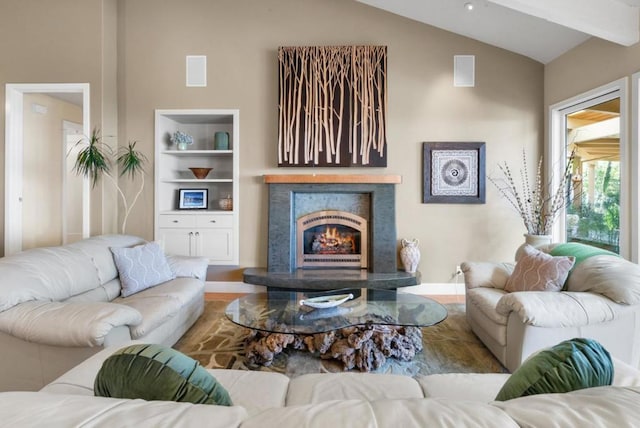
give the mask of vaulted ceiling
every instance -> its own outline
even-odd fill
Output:
[[[484,42],[531,58],[545,64],[592,37],[596,37],[624,46],[630,46],[640,41],[640,0],[356,0],[374,7]]]

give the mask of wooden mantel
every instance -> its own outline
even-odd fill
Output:
[[[271,184],[400,184],[403,178],[399,175],[351,174],[276,174],[274,175],[264,175],[264,183]]]

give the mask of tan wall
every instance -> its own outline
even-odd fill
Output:
[[[402,174],[404,183],[397,187],[398,237],[419,237],[422,254],[421,270],[425,282],[449,282],[457,264],[467,259],[500,260],[511,258],[525,231],[517,216],[488,184],[486,205],[426,205],[421,203],[422,181],[421,141],[485,141],[487,145],[487,171],[492,174],[499,160],[519,166],[523,147],[535,160],[542,145],[543,66],[532,60],[347,0],[240,0],[212,1],[206,0],[170,1],[138,0],[119,2],[121,85],[119,102],[121,135],[138,140],[149,157],[153,154],[153,110],[159,108],[239,108],[241,137],[240,263],[242,267],[266,265],[267,188],[260,179],[264,173],[347,173]],[[379,44],[388,46],[388,167],[384,169],[276,169],[277,113],[277,47],[283,45],[342,45],[347,44]],[[476,54],[476,88],[454,88],[452,84],[453,54]],[[185,54],[208,55],[208,86],[204,88],[185,88]],[[152,238],[153,190],[148,185],[142,203],[134,209],[130,231]]]
[[[321,45],[376,44],[388,46],[388,167],[384,169],[316,169],[312,172],[401,174],[404,182],[397,189],[397,212],[398,238],[418,237],[422,253],[420,268],[425,282],[449,282],[457,264],[464,260],[508,260],[523,239],[524,226],[489,184],[486,205],[444,205],[422,204],[422,141],[483,141],[487,143],[487,173],[495,173],[495,163],[505,160],[519,166],[523,147],[534,160],[540,153],[543,136],[543,66],[530,59],[351,1],[339,0],[168,0],[160,3],[155,0],[117,1],[118,141],[136,140],[149,158],[153,157],[153,111],[159,108],[239,108],[241,132],[240,267],[266,265],[266,240],[267,189],[260,177],[266,173],[311,173],[310,168],[276,169],[277,113],[277,47],[283,45]],[[97,0],[58,0],[52,3],[34,0],[5,0],[0,18],[0,56],[4,61],[0,71],[0,82],[91,82],[92,124],[104,119],[113,125],[113,107],[102,118],[101,110],[109,97],[100,94],[113,83],[113,5],[113,0],[105,0],[106,8]],[[129,221],[128,232],[153,239],[153,185],[149,185]],[[451,85],[454,54],[476,54],[476,88],[455,88]],[[208,86],[204,88],[185,88],[185,55],[202,54],[208,57]],[[105,24],[106,49],[101,50],[99,29]],[[35,10],[38,15],[34,21],[26,17]],[[154,171],[148,168],[148,184]],[[101,87],[101,76],[109,81]],[[112,203],[105,199],[105,210]]]
[[[45,246],[62,245],[62,178],[63,152],[63,120],[82,124],[82,110],[79,106],[42,94],[25,94],[24,101],[23,188],[22,218],[23,223],[22,244],[23,249]],[[44,107],[48,110],[44,114],[33,111],[32,104]],[[74,206],[76,213],[82,213],[82,205]]]
[[[592,38],[546,65],[545,70],[545,110],[549,106],[600,86],[640,71],[640,42],[630,47],[624,47],[598,39]]]
[[[3,0],[0,9],[0,100],[0,117],[5,118],[5,83],[89,83],[91,95],[91,123],[99,125],[101,121],[102,99],[102,63],[103,3],[108,3],[116,0],[58,0],[54,1],[30,0]],[[4,208],[4,168],[5,121],[0,119],[0,163],[2,170],[0,177],[0,202]],[[94,227],[101,224],[100,192],[94,192],[94,205],[99,208],[92,210],[92,233],[100,233],[101,229]],[[0,231],[0,244],[4,242],[4,227]],[[0,224],[4,224],[4,209],[0,213]],[[0,254],[3,254],[3,245],[0,245]]]

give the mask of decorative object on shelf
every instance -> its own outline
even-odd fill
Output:
[[[406,272],[411,273],[415,273],[417,270],[420,261],[421,255],[420,249],[418,247],[420,241],[416,238],[411,240],[403,239],[402,238],[401,243],[402,247],[400,251],[400,257]]]
[[[229,150],[229,133],[227,132],[216,132],[214,135],[214,146],[215,150]]]
[[[176,146],[178,150],[186,150],[189,145],[193,144],[194,141],[192,136],[181,131],[176,131],[171,135],[171,140]]]
[[[179,189],[179,209],[208,209],[208,189]]]
[[[230,195],[227,195],[227,197],[219,200],[219,207],[223,210],[224,210],[228,211],[233,210],[233,201]]]
[[[205,179],[209,173],[213,168],[192,167],[189,168],[194,175],[197,179]]]
[[[108,144],[103,144],[102,137],[98,129],[94,128],[90,136],[79,141],[75,144],[85,146],[78,152],[74,167],[76,173],[90,179],[93,188],[102,175],[108,178],[115,188],[122,199],[124,210],[124,215],[121,230],[121,234],[125,233],[128,216],[143,190],[145,185],[143,164],[148,160],[143,153],[135,149],[137,141],[129,141],[127,145],[119,148],[115,153]],[[141,179],[140,187],[129,204],[128,201],[116,178],[110,174],[114,156],[116,163],[120,170],[120,177],[127,175],[132,181],[139,175]]]
[[[570,180],[575,153],[571,153],[568,159],[562,176],[559,181],[556,189],[551,189],[553,179],[543,183],[543,174],[542,170],[543,158],[539,159],[536,175],[531,183],[529,179],[526,153],[523,149],[523,165],[520,171],[520,186],[517,186],[510,168],[506,163],[497,164],[502,175],[501,179],[489,177],[488,178],[497,188],[501,194],[520,215],[529,235],[550,235],[555,221],[571,201],[566,194],[567,184]]]
[[[446,203],[485,204],[485,142],[424,142],[423,147],[423,203]]]
[[[347,167],[352,166],[387,167],[386,115],[387,103],[387,46],[296,46],[278,48],[279,73],[279,116],[278,167],[313,167],[318,166]]]

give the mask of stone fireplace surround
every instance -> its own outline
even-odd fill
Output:
[[[244,271],[244,282],[278,288],[333,289],[349,287],[370,288],[392,288],[419,284],[419,275],[398,271],[397,260],[397,243],[395,213],[395,185],[401,183],[401,177],[397,175],[341,175],[299,174],[295,175],[264,175],[264,182],[269,185],[268,253],[267,268],[249,268]],[[299,269],[296,265],[296,219],[302,215],[324,209],[336,209],[350,211],[367,219],[369,228],[368,269]]]

